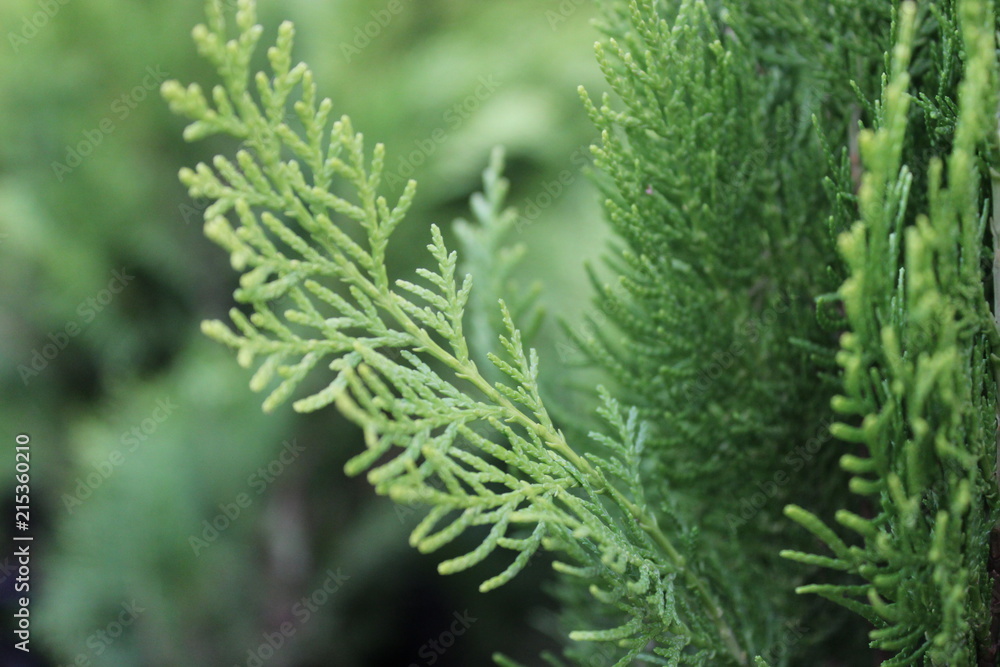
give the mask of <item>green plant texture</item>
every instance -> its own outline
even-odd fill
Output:
[[[987,0],[887,3],[874,0],[797,1],[609,0],[602,5],[597,58],[611,91],[597,100],[581,89],[585,109],[601,135],[592,150],[607,221],[614,234],[602,265],[588,267],[595,299],[582,327],[565,322],[566,336],[601,383],[588,388],[597,415],[579,415],[549,376],[575,372],[529,346],[542,318],[536,295],[513,276],[525,248],[513,242],[519,213],[507,206],[503,151],[494,150],[469,220],[429,231],[430,265],[405,278],[389,274],[386,251],[417,196],[417,182],[387,183],[388,148],[372,145],[319,94],[310,68],[292,61],[294,26],[286,21],[266,54],[270,72],[251,73],[261,33],[252,0],[241,0],[232,19],[213,1],[194,41],[222,78],[210,91],[167,81],[162,90],[173,111],[190,119],[188,141],[221,133],[243,143],[238,152],[180,172],[191,196],[212,201],[204,213],[206,235],[228,252],[241,281],[229,322],[207,321],[203,332],[236,351],[268,413],[290,400],[298,412],[334,407],[363,429],[366,447],[346,464],[347,475],[365,475],[379,495],[428,508],[409,540],[419,551],[446,553],[437,568],[444,575],[475,567],[496,551],[508,554],[506,568],[483,576],[484,594],[512,580],[540,550],[552,553],[565,626],[563,656],[544,655],[548,664],[739,665],[869,664],[898,665],[993,665],[1000,639],[992,605],[1000,499],[997,483],[998,346],[996,270],[998,173],[996,3]],[[455,233],[463,258],[447,246]],[[474,549],[454,551],[472,537]]]

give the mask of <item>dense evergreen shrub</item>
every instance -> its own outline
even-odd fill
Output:
[[[998,519],[996,320],[994,270],[998,90],[995,3],[985,0],[925,2],[758,0],[609,0],[604,8],[597,58],[615,95],[583,102],[602,138],[593,150],[608,223],[616,234],[603,268],[592,268],[594,304],[590,327],[567,327],[574,345],[605,378],[594,392],[600,424],[560,407],[565,399],[540,380],[556,359],[539,359],[526,340],[538,317],[533,299],[509,280],[518,215],[506,207],[502,153],[495,152],[472,207],[475,220],[458,225],[466,270],[436,225],[428,237],[433,264],[407,279],[388,274],[385,251],[417,194],[416,182],[384,188],[388,149],[369,148],[348,117],[333,120],[334,102],[320,97],[308,66],[292,62],[293,26],[285,22],[267,53],[271,73],[251,75],[251,60],[261,35],[252,1],[240,1],[232,31],[219,2],[208,3],[208,25],[195,28],[195,42],[223,79],[210,92],[169,81],[162,89],[173,110],[192,119],[187,140],[223,133],[243,142],[238,153],[180,173],[192,196],[213,201],[204,214],[206,234],[229,252],[241,279],[229,325],[208,321],[204,332],[234,349],[269,412],[297,394],[293,408],[306,412],[334,406],[363,428],[368,446],[345,466],[395,501],[429,508],[410,540],[422,552],[445,550],[463,533],[477,536],[478,547],[440,562],[443,575],[474,567],[497,549],[511,552],[507,569],[486,574],[484,593],[516,577],[538,550],[554,551],[568,633],[563,664],[768,665],[870,662],[854,637],[865,632],[883,665],[993,665],[998,645],[993,620],[993,531]],[[319,390],[300,390],[322,373],[328,377]]]

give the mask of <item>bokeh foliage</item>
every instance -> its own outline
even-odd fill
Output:
[[[197,323],[225,312],[234,284],[223,256],[202,236],[200,202],[188,200],[176,178],[178,169],[231,146],[221,139],[192,147],[178,140],[182,126],[158,97],[159,78],[204,79],[207,72],[186,35],[202,15],[202,3],[126,2],[119,0],[58,3],[39,19],[39,2],[13,0],[0,6],[0,244],[1,422],[6,433],[29,432],[33,439],[33,499],[38,539],[34,595],[38,652],[58,665],[84,654],[96,664],[221,664],[241,660],[299,599],[323,583],[326,570],[339,568],[351,578],[272,664],[371,664],[378,659],[419,662],[419,647],[449,625],[452,612],[465,610],[480,618],[469,637],[442,659],[459,665],[485,662],[491,634],[532,631],[514,616],[529,607],[535,577],[485,607],[466,580],[426,582],[434,563],[406,550],[404,536],[418,520],[411,510],[357,493],[341,469],[359,434],[334,415],[264,417],[223,350],[203,339]],[[600,251],[597,204],[580,169],[593,132],[574,89],[579,82],[601,88],[591,49],[590,7],[581,4],[553,26],[547,13],[560,3],[402,2],[403,10],[348,61],[348,48],[383,5],[362,0],[263,2],[265,27],[289,17],[300,26],[297,56],[313,64],[323,90],[391,147],[387,169],[403,171],[402,158],[425,184],[390,260],[405,271],[423,260],[423,238],[431,222],[448,228],[454,216],[469,216],[468,200],[495,144],[507,145],[513,204],[534,204],[544,184],[569,172],[567,191],[519,229],[535,278],[548,284],[542,299],[554,312],[577,312],[586,298],[584,275],[563,270]],[[189,539],[242,492],[253,500],[229,529],[196,556]],[[124,635],[98,654],[92,635],[117,617],[121,604],[134,599],[144,610]],[[259,496],[247,478],[274,460],[292,439],[305,449]],[[127,279],[120,293],[106,292],[116,269]],[[552,327],[536,342],[554,351]],[[484,77],[500,84],[476,98]],[[90,475],[120,459],[106,479]],[[45,345],[66,345],[48,360]],[[7,480],[14,461],[3,460],[0,469]]]

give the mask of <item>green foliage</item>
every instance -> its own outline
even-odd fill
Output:
[[[542,325],[543,313],[537,302],[541,289],[537,283],[526,289],[516,280],[515,271],[527,251],[524,243],[510,244],[510,237],[517,228],[518,217],[516,209],[503,207],[509,188],[509,182],[502,176],[504,168],[504,154],[502,149],[495,148],[489,166],[483,173],[483,192],[474,194],[470,202],[476,221],[475,225],[463,219],[456,220],[454,228],[462,247],[462,264],[459,272],[475,277],[478,286],[471,292],[466,314],[469,323],[467,337],[470,342],[470,354],[492,382],[499,378],[487,356],[491,352],[498,352],[494,333],[503,330],[502,312],[495,306],[500,300],[509,301],[512,321],[523,324],[525,342],[531,342]]]
[[[408,182],[394,205],[380,191],[389,157],[381,143],[369,151],[347,117],[334,121],[307,65],[292,65],[293,25],[284,22],[267,54],[271,72],[251,75],[250,63],[261,34],[252,0],[240,0],[232,35],[219,2],[208,3],[208,25],[195,28],[195,42],[223,79],[210,93],[170,81],[162,89],[173,110],[190,118],[188,140],[221,133],[243,141],[243,150],[180,174],[192,196],[208,198],[205,233],[228,252],[241,278],[230,326],[213,320],[203,331],[235,350],[269,412],[296,393],[295,410],[308,413],[332,405],[364,430],[366,448],[345,465],[348,475],[365,473],[378,494],[430,508],[409,539],[425,554],[473,537],[479,545],[438,565],[443,575],[470,569],[499,549],[510,553],[508,567],[479,585],[483,593],[511,581],[541,548],[554,552],[570,634],[565,657],[579,663],[612,656],[616,665],[801,665],[832,650],[829,638],[854,627],[804,592],[832,599],[872,623],[871,645],[895,655],[883,664],[983,664],[992,649],[988,536],[998,520],[994,348],[1000,341],[984,288],[987,161],[996,155],[997,86],[993,7],[983,0],[889,7],[877,2],[723,2],[607,2],[597,60],[617,99],[583,100],[602,138],[594,149],[608,220],[617,237],[603,269],[591,269],[596,307],[585,336],[567,327],[612,388],[595,391],[603,428],[579,439],[556,418],[560,398],[541,391],[539,355],[524,342],[539,320],[533,297],[509,279],[522,250],[506,245],[517,214],[506,206],[502,154],[496,151],[472,206],[476,221],[455,226],[467,257],[467,276],[436,225],[427,246],[435,268],[419,268],[412,280],[391,276],[386,261],[391,237],[416,200],[416,182]],[[861,546],[849,546],[825,525],[830,516],[859,535]],[[810,554],[815,544],[797,523],[828,545],[834,557]],[[916,177],[926,172],[926,194],[910,197]],[[321,365],[333,373],[316,389],[311,377]]]
[[[985,3],[968,3],[951,20],[961,27],[966,62],[951,150],[946,163],[935,157],[929,166],[928,212],[908,213],[913,176],[901,160],[908,124],[910,61],[915,29],[914,6],[903,6],[890,77],[877,110],[876,131],[864,131],[859,139],[866,170],[859,194],[861,220],[840,237],[840,247],[851,274],[840,290],[850,331],[842,337],[838,361],[843,369],[843,394],[834,401],[845,422],[834,425],[836,437],[864,447],[860,455],[844,455],[840,464],[852,474],[851,491],[871,498],[875,516],[865,517],[843,510],[836,521],[863,537],[863,547],[849,547],[806,511],[791,506],[787,512],[827,544],[834,554],[832,560],[791,552],[786,556],[861,575],[868,585],[809,585],[799,590],[825,596],[871,619],[873,645],[898,654],[885,664],[910,664],[925,657],[932,664],[971,664],[989,653],[992,582],[988,568],[987,538],[997,521],[996,446],[997,387],[991,350],[997,346],[997,330],[985,296],[983,274],[984,234],[989,216],[982,194],[984,169],[976,152],[996,140],[996,67],[991,15]]]
[[[455,282],[456,254],[448,251],[436,226],[429,249],[439,267],[417,271],[424,284],[388,278],[384,258],[389,235],[404,216],[417,188],[412,180],[393,209],[377,192],[386,156],[379,144],[367,164],[362,135],[353,133],[346,117],[333,124],[328,145],[323,142],[331,101],[317,101],[313,77],[303,64],[291,68],[292,25],[285,22],[268,54],[275,77],[255,76],[260,106],[251,97],[247,67],[260,33],[251,3],[243,3],[235,19],[241,36],[227,42],[221,6],[210,5],[209,26],[194,31],[199,48],[218,68],[226,85],[212,89],[213,110],[198,87],[167,84],[163,90],[173,109],[195,119],[184,134],[191,139],[222,131],[244,140],[248,148],[237,153],[236,164],[222,157],[181,174],[192,195],[216,200],[206,211],[206,233],[231,253],[235,269],[245,271],[236,298],[255,309],[249,319],[235,308],[231,314],[237,333],[218,322],[205,324],[206,333],[236,349],[244,366],[264,357],[250,385],[262,390],[276,375],[283,379],[263,403],[267,411],[287,398],[311,369],[325,362],[336,376],[324,389],[294,403],[297,410],[312,411],[333,403],[365,429],[368,449],[346,464],[349,475],[366,471],[377,491],[401,502],[423,501],[433,509],[411,534],[411,543],[425,553],[444,547],[472,526],[490,526],[486,539],[470,553],[440,563],[442,574],[468,569],[500,546],[517,554],[509,568],[480,585],[483,592],[505,583],[522,569],[545,538],[548,548],[566,551],[578,564],[560,566],[563,571],[605,583],[594,594],[628,611],[629,620],[615,629],[579,632],[577,639],[628,641],[630,657],[663,632],[692,637],[709,655],[721,634],[731,652],[741,651],[707,588],[636,501],[633,489],[640,488],[632,450],[641,445],[634,411],[626,422],[612,398],[605,401],[605,416],[618,431],[618,439],[600,438],[609,453],[597,460],[575,452],[552,422],[539,394],[537,355],[525,350],[508,309],[501,304],[505,333],[500,339],[506,357],[488,357],[505,380],[489,384],[472,359],[462,330],[472,279]],[[713,608],[710,626],[690,629],[677,614],[673,579],[680,574],[686,584],[686,605]],[[284,121],[284,107],[295,86],[302,84],[302,96],[294,105],[304,129],[298,134]],[[331,213],[356,222],[365,238],[362,246],[330,220]],[[335,175],[354,187],[356,202],[329,192]],[[346,297],[319,282],[333,277],[348,289]],[[623,492],[608,478],[613,475],[628,484]],[[235,212],[238,228],[223,216]],[[496,211],[501,201],[485,201]],[[257,216],[252,207],[269,208]]]
[[[351,452],[364,446],[359,430],[335,413],[264,415],[228,350],[201,334],[197,322],[226,312],[236,283],[224,254],[202,234],[200,221],[207,201],[189,199],[176,171],[234,146],[221,136],[189,145],[178,139],[183,125],[155,93],[159,78],[206,81],[212,71],[185,37],[204,14],[203,4],[98,0],[64,3],[11,0],[0,4],[3,44],[0,53],[0,319],[2,326],[0,422],[31,434],[34,443],[32,495],[38,551],[32,599],[32,653],[46,664],[193,665],[234,664],[259,643],[261,629],[337,567],[359,579],[378,571],[375,586],[345,586],[282,652],[282,660],[350,665],[378,664],[389,651],[401,653],[412,625],[401,608],[428,577],[438,580],[425,619],[468,607],[481,621],[446,657],[470,664],[488,663],[498,637],[524,626],[546,566],[536,566],[483,604],[469,577],[437,578],[427,559],[405,545],[416,516],[373,494],[358,494],[356,484],[330,484]],[[504,142],[512,159],[508,174],[550,179],[565,166],[565,156],[593,134],[573,87],[558,85],[573,70],[572,82],[600,80],[591,60],[586,11],[552,31],[531,0],[514,0],[489,6],[440,0],[412,3],[348,68],[338,47],[373,17],[371,0],[343,0],[336,3],[261,2],[260,23],[277,27],[279,18],[293,18],[301,28],[295,53],[315,66],[319,88],[364,122],[364,130],[404,153],[445,123],[441,115],[475,91],[480,74],[495,72],[503,84],[415,173],[422,190],[386,261],[402,275],[424,259],[422,219],[448,220],[462,212],[491,146]],[[295,437],[309,452],[262,493],[231,528],[196,556],[188,540],[247,487],[247,478]],[[597,228],[598,210],[582,180],[546,214],[579,209],[583,228]],[[94,638],[133,599],[146,610],[105,652]],[[554,226],[540,222],[520,237],[534,253],[552,245]],[[570,281],[554,302],[581,308],[587,295]],[[177,403],[167,422],[147,430],[160,400]],[[105,291],[115,271],[134,277],[120,294]],[[524,660],[544,638],[536,633],[514,655]],[[126,461],[106,479],[97,475],[121,454]],[[0,464],[13,493],[13,458]],[[363,610],[376,596],[384,601],[375,615]],[[529,35],[533,50],[509,48]],[[450,66],[454,53],[461,52],[464,72]],[[412,657],[426,637],[411,636]],[[526,192],[515,184],[511,201],[521,201]],[[545,329],[531,344],[550,345]],[[296,558],[294,569],[277,564],[290,555]],[[396,642],[374,641],[388,632]],[[50,345],[65,346],[54,359]]]

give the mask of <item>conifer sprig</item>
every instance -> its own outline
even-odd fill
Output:
[[[966,61],[964,79],[960,87],[954,143],[946,162],[934,157],[929,166],[928,212],[919,214],[912,225],[905,224],[913,179],[904,161],[911,103],[909,66],[916,32],[916,6],[903,3],[890,74],[877,110],[876,129],[863,131],[859,138],[865,170],[859,194],[861,220],[841,236],[840,247],[850,273],[840,290],[850,330],[841,339],[840,363],[843,369],[843,393],[833,404],[846,420],[833,428],[839,439],[864,446],[862,453],[844,455],[840,464],[853,475],[850,490],[871,499],[876,511],[868,518],[842,509],[835,519],[862,538],[863,546],[850,547],[813,515],[793,505],[786,511],[831,548],[833,559],[788,551],[786,557],[861,575],[867,585],[812,584],[798,590],[829,598],[868,618],[877,628],[871,632],[872,645],[895,654],[882,665],[926,664],[957,665],[992,664],[990,632],[992,583],[988,572],[989,538],[1000,508],[994,472],[997,388],[990,354],[999,339],[985,298],[982,252],[988,213],[982,206],[984,148],[995,144],[997,91],[996,56],[991,3],[966,0],[948,17],[962,37]]]
[[[510,243],[519,218],[516,209],[504,206],[510,184],[503,176],[505,161],[503,148],[498,147],[493,150],[488,167],[483,173],[483,191],[472,196],[470,202],[474,223],[460,218],[454,222],[454,231],[461,244],[459,272],[474,276],[476,284],[466,308],[468,338],[472,357],[491,381],[499,378],[485,355],[498,352],[496,332],[503,331],[502,313],[496,306],[501,299],[509,306],[512,319],[522,331],[525,343],[529,345],[542,325],[544,312],[537,302],[542,289],[538,283],[525,288],[513,274],[527,252],[524,243]]]
[[[598,301],[614,324],[576,341],[605,372],[612,391],[597,391],[603,429],[570,443],[545,403],[530,335],[539,318],[533,294],[512,301],[511,271],[522,251],[506,244],[517,214],[507,207],[502,154],[495,151],[472,206],[474,221],[456,224],[465,264],[432,225],[428,247],[433,264],[406,281],[389,274],[386,249],[417,195],[411,180],[393,205],[380,193],[387,150],[380,144],[369,150],[346,116],[330,124],[334,104],[320,97],[310,68],[292,64],[293,27],[284,22],[267,54],[271,72],[251,75],[250,61],[261,36],[253,0],[239,0],[233,37],[217,0],[194,39],[223,81],[209,93],[169,81],[162,89],[173,110],[190,118],[186,139],[222,134],[243,142],[236,154],[180,172],[192,195],[214,201],[205,212],[206,234],[227,251],[241,277],[230,325],[208,321],[204,332],[237,351],[268,411],[296,396],[293,408],[304,413],[333,405],[363,429],[366,447],[345,465],[348,475],[365,474],[380,495],[430,508],[409,539],[422,552],[457,549],[438,565],[442,574],[467,570],[501,549],[509,564],[479,586],[487,592],[517,576],[541,548],[560,553],[555,565],[574,603],[572,640],[614,648],[615,665],[789,665],[834,627],[792,646],[784,633],[828,602],[790,594],[804,576],[801,564],[836,571],[825,582],[797,588],[832,600],[874,623],[871,645],[894,654],[885,664],[988,664],[994,657],[989,539],[1000,518],[996,452],[1000,334],[989,308],[984,240],[989,220],[987,192],[998,187],[997,69],[992,0],[960,0],[895,7],[879,0],[845,2],[652,0],[607,1],[598,61],[615,95],[584,103],[602,135],[595,154],[610,224],[618,238],[607,263],[611,282],[591,271]],[[854,546],[818,517],[831,516],[858,536]],[[845,484],[833,473],[842,442],[855,448],[840,459]],[[804,432],[823,445],[803,459]],[[811,535],[827,545],[831,554],[813,555]],[[847,512],[843,487],[863,498]],[[327,368],[326,386],[304,391]],[[593,657],[571,643],[568,657]]]
[[[620,611],[623,620],[617,628],[574,632],[577,640],[614,642],[623,648],[622,666],[653,642],[677,664],[747,664],[747,658],[710,585],[686,560],[642,501],[637,461],[645,437],[634,410],[625,417],[616,401],[605,396],[603,412],[613,435],[596,437],[602,455],[579,455],[553,423],[538,391],[538,355],[525,347],[513,317],[501,301],[500,351],[487,356],[500,380],[489,381],[472,358],[463,327],[472,278],[456,279],[457,255],[446,247],[441,230],[433,226],[429,248],[437,268],[417,270],[417,280],[391,280],[384,261],[387,243],[413,201],[417,185],[411,180],[393,207],[379,194],[386,149],[377,144],[368,158],[363,138],[344,116],[326,133],[333,102],[318,98],[313,76],[304,63],[291,67],[293,26],[283,22],[268,56],[273,74],[250,77],[249,63],[261,34],[252,0],[240,0],[236,14],[237,37],[230,39],[220,2],[208,3],[208,24],[193,31],[199,51],[217,67],[223,84],[212,88],[212,106],[198,85],[165,84],[162,91],[174,111],[193,119],[184,136],[192,140],[219,132],[244,141],[234,161],[221,157],[180,174],[192,196],[215,200],[205,213],[207,235],[230,253],[234,268],[243,274],[235,298],[253,312],[230,311],[233,328],[215,320],[204,325],[204,333],[236,350],[242,366],[258,365],[250,386],[257,392],[273,386],[263,406],[270,411],[288,399],[317,367],[324,365],[335,373],[327,386],[293,403],[296,411],[314,411],[332,404],[363,428],[368,448],[345,464],[348,474],[365,473],[377,491],[399,502],[427,504],[431,510],[413,531],[410,542],[424,553],[445,547],[477,525],[490,528],[478,547],[439,563],[441,573],[459,572],[478,564],[499,547],[515,553],[509,567],[481,584],[483,592],[502,585],[521,571],[540,547],[565,552],[571,562],[556,564],[561,572],[587,580],[595,597]],[[497,164],[487,174],[483,218],[503,209]],[[290,103],[302,128],[296,130],[285,116]]]
[[[833,353],[829,335],[818,325],[813,297],[833,288],[825,273],[809,269],[831,264],[837,256],[826,228],[816,220],[824,204],[822,147],[812,125],[810,100],[827,94],[831,84],[817,79],[822,68],[794,51],[809,42],[809,51],[834,61],[846,47],[828,35],[818,15],[827,8],[794,2],[712,3],[694,0],[670,2],[607,2],[606,39],[598,46],[597,57],[617,99],[583,100],[601,134],[594,164],[608,175],[604,189],[606,217],[619,238],[607,262],[612,282],[593,276],[598,305],[613,323],[592,339],[577,337],[577,344],[614,379],[618,398],[637,406],[650,431],[646,445],[647,497],[658,506],[679,508],[682,525],[697,526],[689,544],[731,608],[741,609],[737,630],[752,653],[767,654],[780,661],[782,633],[810,615],[790,594],[800,573],[779,559],[772,544],[790,545],[799,529],[781,515],[781,506],[792,498],[813,497],[830,483],[823,463],[834,463],[828,447],[817,453],[814,467],[784,461],[830,421],[826,386],[815,387],[816,368],[809,355]],[[787,16],[774,23],[767,18],[787,12],[809,33],[793,32]],[[792,31],[799,42],[774,36],[778,26]],[[789,61],[805,73],[786,78]]]

